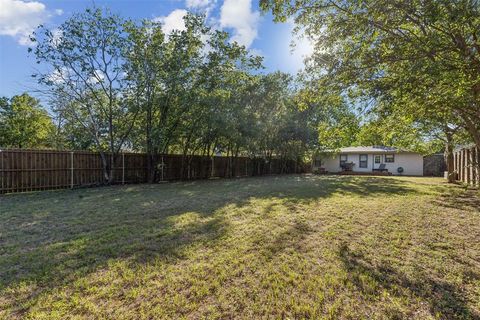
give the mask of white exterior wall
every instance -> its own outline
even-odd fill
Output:
[[[421,154],[413,153],[394,153],[394,163],[385,163],[384,158],[384,154],[375,154],[377,155],[381,155],[381,163],[385,164],[386,169],[394,175],[400,175],[397,171],[397,167],[401,167],[405,170],[401,175],[423,176],[423,157]],[[359,168],[359,154],[347,154],[347,162],[352,162],[356,164],[352,167],[354,172],[372,172],[373,167],[378,168],[379,164],[374,164],[374,154],[368,154],[368,159],[367,168]],[[322,166],[327,171],[331,173],[341,172],[340,163],[340,154],[329,156],[324,156],[322,159]]]
[[[397,167],[403,167],[404,171],[401,175],[423,176],[423,157],[421,154],[411,153],[400,153],[395,155],[395,163],[386,163],[386,168],[395,175],[399,175],[397,171]]]
[[[331,172],[337,172],[341,171],[341,169],[339,163],[339,155],[333,155],[331,156],[325,156],[321,158],[322,160],[322,167],[325,168],[326,171]]]

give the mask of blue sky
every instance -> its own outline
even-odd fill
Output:
[[[11,96],[25,91],[32,92],[39,87],[30,76],[34,71],[36,67],[33,55],[27,53],[28,43],[28,34],[39,24],[44,24],[53,30],[73,13],[80,11],[94,4],[99,7],[108,7],[112,12],[135,19],[156,19],[163,22],[165,30],[169,30],[182,27],[182,17],[186,11],[207,12],[208,19],[212,25],[230,32],[233,40],[237,41],[255,52],[264,56],[264,64],[267,72],[278,70],[291,73],[297,72],[303,65],[303,57],[310,52],[311,48],[307,40],[297,40],[296,49],[292,52],[290,45],[292,38],[291,32],[293,27],[291,23],[278,24],[273,22],[270,14],[263,15],[260,11],[257,0],[121,0],[100,1],[62,0],[53,1],[43,0],[28,1],[24,0],[0,0],[0,96]]]

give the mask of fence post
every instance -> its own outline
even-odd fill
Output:
[[[476,183],[479,188],[480,186],[480,148],[476,148],[476,169],[477,175],[476,173],[477,179]]]
[[[469,184],[470,184],[471,180],[471,170],[470,172],[471,167],[471,163],[470,158],[471,158],[470,153],[470,149],[467,149],[465,150],[466,154],[466,183]]]
[[[461,180],[461,154],[459,149],[456,154],[457,156],[457,164],[456,175],[456,179],[457,181]]]
[[[74,185],[74,153],[72,150],[71,155],[71,189],[73,189]]]
[[[477,154],[476,150],[477,151],[475,147],[472,147],[471,152],[471,157],[472,175],[472,185],[475,186],[477,182],[477,170],[476,172],[477,164],[477,160],[476,162]]]
[[[125,162],[124,153],[122,150],[122,184],[125,184]]]
[[[457,153],[455,152],[453,152],[453,169],[454,179],[457,180],[457,159],[458,161]]]
[[[164,179],[164,166],[165,166],[164,162],[164,158],[162,155],[161,160],[161,181],[165,180]]]
[[[214,177],[214,156],[212,156],[212,164],[211,173],[211,177]]]
[[[457,179],[455,180],[460,181],[461,179],[461,152],[459,149],[457,152]]]
[[[468,183],[468,164],[469,160],[468,159],[469,155],[467,151],[467,149],[465,149],[464,152],[464,182],[467,183]]]
[[[475,147],[472,147],[470,153],[471,169],[471,183],[474,187],[476,183],[476,173],[475,169],[476,165],[476,160]]]
[[[245,176],[248,176],[248,158],[245,158]]]
[[[462,152],[463,151],[459,150],[457,152],[457,181],[461,181],[462,179]]]
[[[457,152],[454,152],[454,166],[453,168],[454,180],[457,180],[457,174],[458,170],[457,172],[458,167],[457,163],[458,157]]]
[[[480,188],[480,148],[476,148],[476,163],[477,181],[477,186],[479,186]]]
[[[471,169],[470,167],[471,173],[471,184],[474,185],[475,185],[476,181],[474,180],[476,180],[475,163],[475,148],[472,147],[470,153],[470,161]]]

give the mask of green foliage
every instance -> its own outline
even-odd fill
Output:
[[[478,112],[480,101],[480,53],[479,49],[480,7],[475,1],[363,1],[330,1],[312,0],[300,1],[278,0],[262,0],[261,5],[264,10],[271,10],[278,21],[292,17],[296,20],[298,30],[302,28],[315,43],[316,50],[309,62],[309,74],[314,77],[328,78],[333,85],[355,97],[368,97],[373,99],[373,104],[382,108],[386,105],[395,110],[390,116],[399,122],[415,120],[415,127],[444,128],[462,126],[470,135],[470,139],[480,146],[480,116]],[[373,110],[381,115],[383,110]]]
[[[317,50],[309,61],[301,82],[284,73],[260,74],[262,58],[254,56],[244,47],[229,41],[229,34],[211,27],[204,16],[190,13],[184,17],[185,29],[164,34],[161,24],[148,20],[140,22],[124,19],[107,11],[94,8],[72,16],[55,33],[41,27],[34,37],[38,44],[34,50],[37,59],[50,69],[36,75],[39,82],[49,89],[60,132],[57,145],[67,148],[86,148],[116,155],[122,149],[146,152],[151,155],[148,163],[151,179],[155,179],[156,153],[181,153],[186,164],[192,154],[206,155],[221,154],[234,157],[242,155],[296,159],[308,157],[312,152],[352,145],[391,145],[424,152],[438,151],[440,142],[458,140],[467,132],[472,133],[459,109],[470,109],[467,86],[462,81],[462,70],[452,67],[446,68],[435,59],[445,62],[445,52],[426,53],[432,41],[447,45],[434,28],[439,22],[426,19],[424,23],[432,37],[425,37],[417,21],[403,21],[399,15],[426,15],[421,5],[402,3],[383,6],[351,1],[308,7],[309,1],[297,2],[279,1],[262,1],[263,8],[272,10],[279,21],[294,15],[297,22],[315,42]],[[113,168],[114,163],[103,163],[106,180],[112,178],[106,168]],[[411,43],[407,40],[415,36],[425,42],[421,48],[417,38]],[[413,7],[421,11],[413,13],[407,10]],[[392,19],[388,24],[380,21]]]
[[[151,182],[155,179],[158,158],[153,155],[164,153],[179,153],[184,156],[183,167],[191,155],[198,154],[206,155],[221,154],[235,157],[246,154],[266,158],[277,157],[292,159],[303,157],[316,134],[316,127],[312,109],[299,107],[296,97],[297,91],[291,76],[280,73],[262,75],[258,73],[263,59],[252,54],[244,47],[230,41],[228,32],[217,30],[208,25],[205,16],[189,13],[184,18],[185,29],[164,34],[161,24],[148,20],[137,22],[124,19],[105,10],[94,8],[74,15],[62,24],[55,33],[42,27],[35,34],[34,39],[37,43],[34,52],[39,63],[47,66],[48,70],[35,75],[40,83],[46,86],[51,94],[51,101],[60,125],[61,138],[57,145],[69,148],[86,148],[116,155],[122,149],[147,152],[150,156],[147,164]],[[111,181],[115,158],[112,163],[102,162],[106,181]]]
[[[51,147],[53,142],[52,139],[55,132],[55,127],[51,118],[43,107],[40,105],[38,100],[25,93],[23,94],[14,96],[9,99],[5,97],[0,98],[0,147],[23,148],[32,148]]]
[[[125,82],[124,54],[130,49],[125,28],[127,22],[120,17],[99,9],[93,8],[72,16],[59,26],[55,33],[44,27],[40,27],[34,34],[33,39],[37,44],[34,50],[37,61],[47,67],[47,71],[39,71],[35,76],[39,83],[47,87],[59,118],[63,119],[76,128],[83,127],[80,132],[88,134],[88,141],[92,141],[102,157],[103,171],[106,183],[113,180],[113,169],[116,156],[125,145],[138,113],[138,106],[130,100],[130,91]],[[111,163],[106,162],[105,152],[113,153]],[[67,133],[73,135],[78,130]]]
[[[251,94],[252,96],[249,107],[253,114],[248,118],[252,123],[255,134],[251,137],[250,148],[250,152],[257,155],[261,155],[268,159],[275,155],[296,159],[304,154],[310,135],[309,128],[306,126],[308,118],[308,114],[305,110],[301,110],[295,105],[294,96],[295,93],[292,88],[293,83],[292,76],[279,72],[259,77],[259,81]]]

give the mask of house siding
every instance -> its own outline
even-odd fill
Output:
[[[382,162],[388,171],[394,175],[400,175],[423,176],[423,156],[415,153],[394,153],[395,157],[393,163],[384,163],[384,155],[393,153],[384,153],[385,154],[380,154],[382,157]],[[374,161],[374,155],[378,155],[378,153],[374,154],[368,154],[368,159],[367,168],[359,168],[360,157],[360,153],[347,154],[347,162],[351,162],[355,163],[353,170],[355,172],[372,172]],[[322,158],[322,167],[326,169],[329,172],[336,173],[341,171],[340,164],[340,156],[339,154],[333,155]],[[400,174],[396,171],[400,167],[404,168],[404,172]],[[375,164],[375,168],[377,168],[379,164]]]

